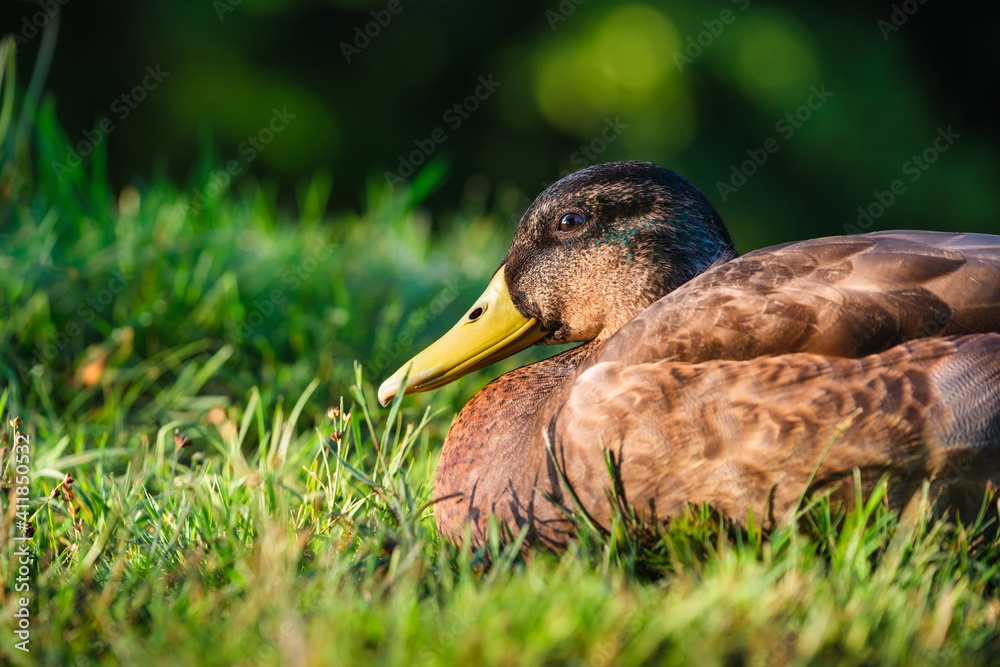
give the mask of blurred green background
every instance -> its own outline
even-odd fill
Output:
[[[728,222],[739,250],[827,234],[896,228],[1000,232],[998,107],[991,93],[1000,57],[993,45],[998,10],[930,2],[812,4],[756,1],[616,3],[600,0],[478,5],[458,2],[275,0],[104,2],[16,0],[0,5],[0,25],[18,41],[14,90],[0,168],[0,375],[13,390],[12,405],[48,411],[55,432],[69,423],[114,423],[123,439],[137,437],[121,420],[148,426],[203,420],[207,410],[259,386],[267,404],[299,392],[316,376],[324,383],[306,415],[317,418],[351,386],[357,359],[374,385],[456,321],[499,262],[522,212],[544,187],[569,172],[603,160],[643,159],[671,167],[705,190]],[[430,403],[456,409],[489,377],[552,350],[535,350],[407,404],[414,411]],[[124,289],[112,295],[116,270],[129,278]]]
[[[266,125],[276,107],[297,116],[248,169],[281,185],[280,198],[291,201],[297,183],[321,170],[333,176],[330,208],[363,210],[367,184],[385,184],[385,176],[440,127],[447,140],[434,146],[433,157],[448,165],[445,181],[425,204],[435,217],[468,203],[515,219],[544,185],[591,162],[644,158],[674,168],[708,192],[732,227],[742,250],[796,238],[837,233],[896,178],[903,178],[909,190],[872,228],[915,227],[988,231],[999,227],[997,106],[988,90],[996,82],[1000,57],[994,46],[997,9],[933,2],[831,3],[684,1],[625,4],[600,0],[523,3],[411,2],[366,2],[335,0],[206,0],[65,3],[57,48],[46,85],[70,142],[78,142],[107,116],[116,127],[108,136],[110,178],[117,186],[150,181],[162,172],[183,183],[199,159],[240,160],[239,144]],[[952,127],[962,138],[913,185],[902,173],[904,163],[931,146],[939,127]],[[771,136],[781,147],[736,193],[722,201],[717,185]],[[833,93],[787,140],[774,126],[807,102],[812,85]],[[150,65],[170,74],[120,121],[120,97],[142,82]],[[3,32],[28,35],[35,3],[7,1],[2,10]],[[481,75],[501,84],[465,118],[444,113],[474,93]],[[19,49],[19,80],[26,82],[41,40],[36,34]],[[620,120],[620,132],[610,143],[599,140],[609,121]]]

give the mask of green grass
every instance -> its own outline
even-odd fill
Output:
[[[519,363],[513,360],[430,394],[378,408],[372,387],[457,318],[496,267],[511,231],[507,221],[466,203],[433,225],[419,205],[436,180],[433,171],[392,197],[373,183],[359,213],[327,211],[330,176],[319,174],[282,202],[273,187],[245,177],[200,210],[190,209],[195,190],[204,190],[213,166],[209,157],[184,186],[156,178],[114,194],[103,176],[103,149],[61,183],[46,166],[66,149],[51,99],[42,99],[32,115],[37,129],[19,148],[13,121],[0,122],[4,156],[0,172],[0,399],[3,490],[0,523],[0,660],[14,664],[278,665],[345,664],[725,664],[988,664],[999,655],[998,543],[982,526],[943,524],[927,516],[904,522],[884,507],[882,489],[845,517],[821,501],[803,510],[800,522],[765,536],[720,522],[708,508],[695,508],[666,527],[637,531],[624,513],[606,534],[583,525],[567,553],[522,552],[495,539],[477,552],[442,542],[434,528],[430,481],[441,443],[456,409],[489,377]],[[16,515],[12,509],[14,431],[31,437],[30,510],[35,560],[31,576],[31,654],[14,649]]]

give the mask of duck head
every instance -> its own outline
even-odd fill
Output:
[[[523,215],[506,256],[481,297],[448,333],[414,357],[382,384],[378,397],[384,406],[397,394],[405,376],[407,394],[434,389],[533,345],[604,340],[652,303],[713,265],[736,256],[733,242],[716,210],[702,192],[674,172],[648,162],[616,162],[592,166],[565,177],[545,190]]]

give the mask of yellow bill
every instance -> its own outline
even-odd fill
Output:
[[[482,295],[460,321],[447,333],[404,365],[382,384],[378,392],[378,398],[384,407],[398,394],[404,375],[409,367],[405,395],[433,389],[445,385],[466,374],[494,363],[532,345],[547,334],[534,318],[526,318],[518,312],[511,299],[504,276],[504,266],[500,267]]]

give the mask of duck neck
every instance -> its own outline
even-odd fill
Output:
[[[530,482],[545,463],[545,452],[530,444],[538,439],[531,437],[535,415],[544,401],[601,343],[595,340],[552,357],[514,370],[491,382],[472,398],[459,413],[446,438],[437,467],[434,497],[440,501],[434,511],[439,528],[443,534],[461,538],[465,529],[465,521],[470,520],[477,537],[485,535],[487,515],[494,513],[512,525],[520,523],[511,507],[519,503],[518,498],[533,497],[534,488],[514,488],[519,483]]]

